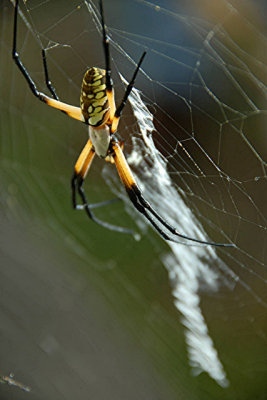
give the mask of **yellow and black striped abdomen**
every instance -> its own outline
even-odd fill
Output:
[[[85,122],[94,127],[98,127],[106,123],[109,117],[109,104],[108,99],[106,93],[106,83],[105,70],[95,67],[88,69],[83,78],[81,93],[80,102],[82,114]]]

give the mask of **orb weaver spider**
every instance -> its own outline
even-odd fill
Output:
[[[133,205],[152,225],[164,240],[181,243],[169,235],[169,233],[177,237],[198,243],[209,245],[228,247],[234,245],[204,241],[181,234],[158,214],[144,197],[132,173],[123,153],[123,143],[116,138],[116,133],[122,111],[133,88],[137,74],[147,52],[143,53],[138,63],[119,106],[115,105],[114,93],[111,75],[109,40],[104,19],[103,2],[99,0],[105,62],[105,69],[94,67],[88,69],[83,77],[80,101],[80,107],[73,106],[60,101],[50,80],[48,72],[45,49],[42,50],[43,65],[46,85],[52,96],[52,98],[40,92],[20,58],[17,49],[17,25],[19,0],[16,0],[14,12],[14,25],[12,57],[27,82],[30,89],[35,96],[44,103],[61,111],[71,117],[88,125],[89,131],[89,138],[77,160],[74,169],[74,174],[71,181],[73,209],[83,209],[91,220],[104,227],[114,231],[133,234],[133,231],[123,227],[112,225],[97,218],[91,209],[97,206],[111,203],[113,200],[100,203],[92,206],[88,202],[83,188],[83,184],[95,155],[115,164],[121,181]],[[82,205],[77,204],[77,192],[82,200]],[[166,228],[165,232],[159,224]]]

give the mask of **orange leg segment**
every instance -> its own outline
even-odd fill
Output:
[[[133,175],[123,153],[122,148],[119,143],[113,141],[112,146],[114,152],[113,157],[119,176],[127,191],[127,192],[132,189],[137,187],[137,185]]]
[[[85,179],[91,164],[95,155],[95,151],[93,149],[92,144],[90,139],[89,139],[81,152],[75,165],[75,173],[76,175],[80,175],[82,179]]]
[[[48,105],[52,107],[60,110],[64,112],[69,116],[77,120],[82,121],[82,115],[80,107],[76,107],[62,102],[51,98],[47,96],[42,94],[41,96],[41,100],[45,102]]]
[[[120,117],[118,117],[114,115],[113,120],[112,118],[111,131],[110,129],[111,134],[114,134],[116,132],[118,125]]]
[[[106,89],[106,94],[107,96],[110,109],[110,118],[112,121],[115,113],[115,109],[116,107],[115,105],[114,94],[114,90],[112,89],[110,90]]]

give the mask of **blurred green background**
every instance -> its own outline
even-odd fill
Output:
[[[2,0],[0,7],[0,69],[1,73],[0,126],[1,154],[0,183],[1,187],[0,230],[0,376],[13,372],[17,380],[32,388],[32,392],[26,393],[15,387],[0,385],[1,399],[133,399],[193,400],[198,399],[265,400],[267,395],[266,307],[262,303],[266,297],[266,266],[256,267],[253,261],[254,254],[263,262],[266,258],[266,246],[259,216],[266,211],[265,165],[246,145],[242,148],[240,137],[230,139],[223,148],[224,167],[233,178],[247,180],[247,189],[252,198],[249,207],[241,195],[237,202],[241,217],[237,235],[240,248],[245,248],[246,252],[233,250],[233,257],[239,259],[235,272],[248,286],[248,290],[238,283],[230,288],[222,285],[217,293],[201,292],[201,304],[209,329],[230,382],[229,388],[222,388],[205,374],[193,377],[188,361],[183,325],[173,301],[171,284],[161,259],[171,250],[149,227],[140,241],[108,231],[88,221],[84,214],[72,211],[70,197],[70,180],[74,163],[87,138],[84,126],[47,107],[34,98],[11,58],[13,6],[8,0]],[[24,7],[25,16],[41,35],[41,41],[47,45],[47,37],[70,46],[57,47],[47,52],[52,80],[61,99],[78,106],[80,82],[88,64],[103,66],[103,55],[100,38],[84,3],[68,1],[41,2],[27,1],[28,13]],[[121,32],[141,34],[140,42],[157,35],[167,42],[170,35],[175,38],[178,20],[161,11],[157,16],[144,2],[118,1],[105,2],[107,24],[114,28],[114,39],[125,46],[123,37],[115,36],[117,26]],[[237,11],[244,17],[235,20],[236,25],[227,26],[229,37],[235,37],[234,27],[239,32],[240,48],[236,49],[241,65],[242,55],[240,50],[247,40],[247,51],[254,52],[259,64],[264,62],[263,51],[250,35],[251,24],[262,33],[261,6],[249,3],[243,8],[236,2]],[[154,3],[171,10],[177,15],[217,22],[223,22],[225,4],[218,1],[217,7],[208,2],[186,4],[168,0]],[[20,18],[18,47],[24,62],[44,92],[40,47]],[[96,159],[85,187],[92,203],[113,197],[102,175],[103,162]],[[127,214],[124,202],[100,210],[101,219],[136,229],[135,213]],[[170,115],[177,112],[176,104],[161,95],[144,77],[140,76],[139,87]],[[259,131],[258,148],[266,149],[261,116],[256,116],[246,121],[251,137]],[[162,82],[167,79],[160,75],[169,64],[155,63],[155,52],[143,67],[154,79]],[[119,68],[127,75],[133,66],[126,64],[126,57],[117,53],[114,69],[115,81]],[[143,48],[131,43],[126,47],[137,60]],[[260,97],[251,83],[247,87],[248,96],[256,103]],[[132,125],[130,113],[126,111],[125,134],[130,135]],[[196,120],[201,128],[211,122],[200,116]],[[198,138],[207,150],[211,139]],[[257,188],[250,180],[257,175],[261,178]],[[245,217],[255,221],[255,226],[245,226]],[[236,88],[233,84],[233,94],[227,93],[227,97],[234,97]],[[158,28],[158,18],[162,24],[162,33]],[[118,92],[122,94],[122,86],[118,84]],[[212,63],[209,67],[216,78]],[[262,278],[255,283],[257,273]]]

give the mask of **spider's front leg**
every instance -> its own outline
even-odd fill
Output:
[[[54,99],[59,101],[59,98],[54,87],[53,86],[49,76],[47,62],[46,55],[46,51],[43,47],[42,51],[43,69],[44,67],[45,81],[46,85],[52,95]]]
[[[76,107],[59,101],[59,100],[54,87],[53,87],[49,77],[47,64],[46,57],[45,49],[42,50],[43,64],[45,75],[45,79],[47,87],[52,95],[53,98],[51,98],[40,91],[23,63],[20,57],[20,55],[17,49],[17,26],[18,20],[19,0],[16,0],[14,10],[14,18],[13,37],[13,41],[12,56],[14,61],[22,74],[26,80],[31,91],[39,100],[52,107],[60,110],[70,117],[83,122],[82,117],[81,111],[80,107]]]

